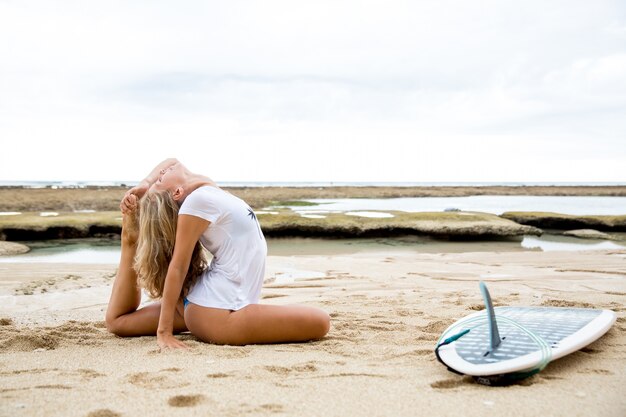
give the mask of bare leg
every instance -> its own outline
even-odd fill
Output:
[[[137,229],[136,220],[134,215],[124,215],[123,218],[121,242],[121,255],[120,262],[115,280],[113,286],[111,295],[106,314],[107,319],[112,318],[116,318],[125,314],[135,311],[139,305],[141,300],[141,292],[137,282],[137,275],[132,266],[136,250],[137,234]]]
[[[133,267],[133,259],[135,255],[138,232],[136,213],[123,216],[121,244],[121,256],[117,274],[114,282],[110,299],[106,314],[105,321],[109,331],[120,336],[131,336],[156,335],[160,312],[160,303],[156,302],[137,310],[141,300],[141,291],[137,282],[137,275]],[[175,332],[187,331],[182,314],[182,301],[178,305],[174,324]]]
[[[297,342],[319,339],[326,335],[330,326],[330,318],[327,313],[320,309],[314,307],[300,306],[281,306],[254,304],[249,305],[237,311],[203,307],[190,303],[185,311],[185,320],[191,333],[203,341],[219,344],[240,345],[266,343]]]

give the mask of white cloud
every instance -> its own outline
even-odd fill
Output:
[[[626,181],[618,166],[626,164],[626,103],[625,6],[609,1],[504,2],[500,1],[334,1],[316,2],[272,1],[201,2],[88,2],[0,1],[0,76],[0,136],[4,145],[0,161],[0,180],[39,179],[135,179],[162,157],[177,155],[222,180],[503,181]]]

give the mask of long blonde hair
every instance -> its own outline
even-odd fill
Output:
[[[134,260],[134,268],[138,275],[140,284],[149,294],[153,298],[162,298],[165,280],[174,249],[175,242],[179,207],[168,191],[147,193],[140,201],[139,224],[139,235],[136,254]],[[197,242],[193,251],[188,271],[182,289],[182,295],[186,295],[198,277],[207,267],[207,262],[201,244]]]

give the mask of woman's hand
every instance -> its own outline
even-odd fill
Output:
[[[120,209],[123,214],[128,214],[136,210],[137,206],[138,200],[142,198],[148,190],[150,185],[145,182],[141,182],[138,186],[132,188],[126,192],[120,203]]]
[[[157,332],[157,343],[161,349],[165,349],[169,348],[176,349],[182,348],[183,349],[189,349],[189,347],[182,342],[177,339],[170,333],[161,333]]]
[[[137,210],[139,197],[136,195],[131,193],[127,193],[123,198],[120,203],[120,209],[123,215],[127,215],[135,213]]]

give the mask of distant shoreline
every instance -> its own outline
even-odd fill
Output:
[[[483,186],[479,187],[465,186],[430,186],[426,187],[400,186],[389,187],[377,186],[344,187],[340,186],[325,187],[229,187],[218,183],[224,189],[241,198],[256,210],[278,202],[307,199],[352,198],[392,198],[415,197],[455,197],[484,195],[537,196],[611,196],[622,197],[626,196],[626,185],[620,186]],[[115,186],[89,186],[81,188],[28,188],[14,186],[10,187],[4,186],[0,188],[0,212],[27,211],[63,211],[86,210],[109,211],[119,210],[119,202],[129,187]]]
[[[275,205],[280,215],[260,213],[263,230],[269,236],[372,237],[406,235],[424,235],[441,238],[486,239],[505,236],[540,235],[543,229],[558,229],[562,230],[591,229],[613,233],[626,231],[626,215],[568,215],[553,213],[511,211],[498,216],[485,213],[461,214],[441,212],[410,213],[391,210],[392,218],[373,219],[350,216],[343,213],[330,213],[321,218],[306,218],[279,206],[302,205],[300,200],[366,198],[384,199],[395,198],[489,196],[626,196],[626,186],[546,187],[497,187],[248,187],[221,187],[227,191],[242,199],[256,210]],[[0,192],[0,212],[20,214],[1,216],[0,221],[0,240],[30,240],[90,237],[119,234],[121,225],[119,203],[128,187],[45,188],[41,189],[29,188],[1,187]],[[40,212],[53,212],[51,217],[42,216]]]
[[[483,187],[626,187],[626,182],[518,182],[492,182],[486,181],[478,182],[371,182],[323,181],[297,181],[293,182],[285,181],[222,181],[216,180],[217,185],[227,188],[253,188],[276,187],[302,188],[317,187],[354,187],[358,188],[367,187],[414,187],[421,188],[474,187],[478,188]],[[0,188],[50,188],[54,189],[71,188],[90,188],[131,187],[137,185],[139,181],[7,181],[0,180]]]

